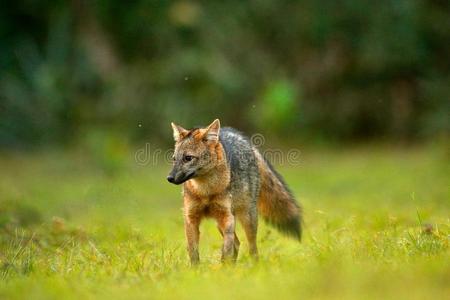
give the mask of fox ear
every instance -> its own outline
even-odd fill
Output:
[[[183,138],[183,136],[187,134],[188,132],[189,131],[180,126],[172,122],[171,124],[173,131],[173,136],[175,141],[177,142]]]
[[[204,138],[209,141],[218,141],[219,137],[220,129],[220,123],[219,119],[215,119],[206,129],[206,133]]]

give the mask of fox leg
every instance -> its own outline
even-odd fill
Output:
[[[240,242],[235,232],[234,234],[234,255],[233,259],[236,260],[238,256],[240,244]],[[224,235],[219,226],[218,229],[222,237],[224,237]]]
[[[195,265],[199,263],[200,259],[199,258],[199,253],[198,249],[199,241],[199,236],[200,232],[199,231],[200,219],[196,217],[185,216],[185,233],[187,241],[187,248],[189,255],[191,263],[191,265]]]
[[[231,212],[227,212],[227,213],[217,219],[219,231],[222,233],[223,238],[222,257],[222,261],[230,260],[235,261],[237,257],[237,253],[236,249],[235,240],[237,240],[235,233],[235,219]]]
[[[242,225],[246,235],[249,247],[249,252],[252,257],[257,259],[258,257],[257,240],[257,233],[258,221],[256,209],[254,211],[250,211],[246,213],[239,215],[239,220]]]

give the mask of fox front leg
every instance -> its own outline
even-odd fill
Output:
[[[199,253],[199,237],[200,233],[199,230],[200,220],[195,217],[185,216],[185,231],[187,242],[187,248],[190,259],[191,265],[196,265],[200,262]]]
[[[234,254],[233,259],[236,260],[238,256],[240,244],[240,242],[237,235],[236,234],[235,232],[234,237],[235,237],[234,240]],[[223,239],[224,235],[223,232],[221,230],[219,226],[218,228],[220,233]]]
[[[222,259],[222,261],[236,261],[237,255],[237,251],[235,243],[235,217],[229,212],[217,219],[219,229],[223,236]]]

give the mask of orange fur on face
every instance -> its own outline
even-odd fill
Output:
[[[189,194],[195,198],[199,198],[213,195],[217,195],[224,192],[229,185],[230,181],[230,171],[226,159],[223,147],[220,142],[207,142],[206,146],[211,155],[214,166],[208,173],[203,176],[194,178],[186,182],[184,186],[185,193]],[[204,133],[199,132],[197,133],[193,133],[193,137],[196,143],[206,143],[203,141]]]

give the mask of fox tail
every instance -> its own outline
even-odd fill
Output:
[[[284,234],[300,241],[302,236],[302,210],[300,206],[296,201],[282,177],[264,157],[255,149],[256,156],[257,156],[261,181],[260,195],[258,201],[258,211],[265,221]]]

